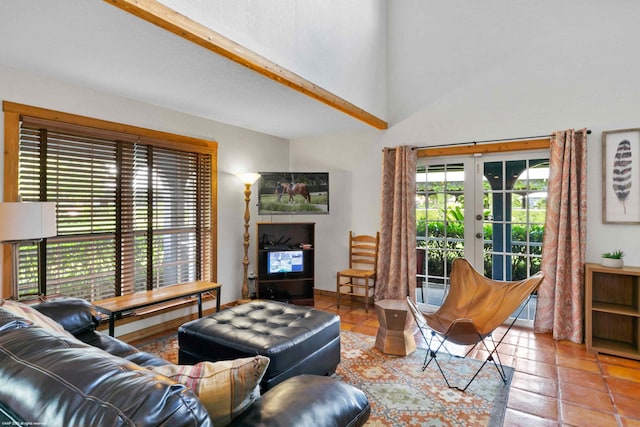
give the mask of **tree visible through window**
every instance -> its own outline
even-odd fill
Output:
[[[18,191],[23,201],[47,200],[57,203],[58,236],[42,242],[40,250],[33,243],[20,245],[19,296],[54,293],[94,300],[195,280],[213,280],[212,201],[212,174],[215,169],[214,156],[204,150],[193,150],[148,137],[26,117],[21,120],[19,140],[19,168]]]

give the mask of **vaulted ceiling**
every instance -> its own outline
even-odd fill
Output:
[[[322,101],[292,88],[285,71],[270,78],[204,46],[160,27],[157,19],[145,20],[104,1],[70,0],[21,0],[0,2],[0,65],[73,83],[104,92],[288,139],[308,136],[359,131],[372,127],[383,128],[387,125],[381,120],[330,94],[319,93],[327,97]],[[313,83],[299,80],[305,86],[313,88]]]

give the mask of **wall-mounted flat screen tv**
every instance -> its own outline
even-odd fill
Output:
[[[293,273],[300,273],[304,272],[303,251],[272,251],[267,253],[267,274]]]
[[[329,214],[329,172],[260,172],[261,177],[259,181],[259,205],[258,214],[263,215],[292,214]]]

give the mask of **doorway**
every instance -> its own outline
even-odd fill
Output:
[[[441,305],[448,288],[451,265],[455,258],[464,257],[479,271],[487,277],[498,280],[520,280],[536,273],[540,268],[549,172],[548,151],[532,151],[507,154],[494,154],[424,158],[419,162],[417,174],[416,215],[416,233],[418,300],[432,307]],[[535,311],[535,302],[521,315],[532,321]]]

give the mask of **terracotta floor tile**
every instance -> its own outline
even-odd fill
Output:
[[[502,344],[498,346],[498,352],[502,355],[513,355],[517,352],[518,346],[513,344],[503,342]],[[489,346],[490,350],[493,347]]]
[[[635,419],[640,420],[640,396],[636,394],[631,396],[613,395],[613,400],[619,414],[626,417]]]
[[[361,324],[359,325],[355,325],[351,330],[351,331],[362,334],[374,336],[377,334],[378,328]]]
[[[557,378],[557,369],[555,365],[541,362],[534,361],[520,358],[515,361],[515,367],[517,371],[538,376],[552,379],[555,381]]]
[[[319,297],[314,299],[314,307],[323,310],[325,310],[329,308],[335,307],[336,302],[335,299],[331,300],[332,299]]]
[[[566,382],[573,385],[577,385],[590,388],[599,391],[607,391],[606,383],[605,382],[601,375],[577,369],[562,367],[558,367],[559,380],[561,389],[567,386]]]
[[[535,334],[532,332],[528,331],[529,333],[520,335],[519,345],[524,347],[536,349],[544,349],[556,351],[556,341],[552,338],[551,334]]]
[[[634,397],[639,400],[639,406],[640,404],[640,383],[631,381],[624,380],[616,378],[606,377],[605,380],[612,394],[615,394],[630,397]]]
[[[515,356],[519,358],[524,358],[530,360],[552,364],[556,364],[556,354],[553,352],[540,351],[539,349],[534,349],[523,347],[521,347],[516,350]]]
[[[614,411],[612,400],[608,392],[604,391],[597,391],[590,388],[583,387],[573,384],[569,385],[571,386],[561,388],[560,398],[564,402],[569,402],[579,406],[588,407],[595,410],[604,412],[613,413]]]
[[[636,419],[632,419],[624,417],[621,417],[621,422],[623,427],[640,427],[640,420]]]
[[[553,379],[538,376],[521,372],[516,372],[512,380],[512,387],[513,387],[530,392],[554,398],[557,398],[557,382]]]
[[[544,396],[515,388],[510,389],[509,400],[507,406],[509,408],[537,416],[542,418],[553,419],[558,419],[558,403],[556,399]]]
[[[379,327],[379,320],[376,318],[369,318],[363,322],[365,323],[363,324],[370,326]]]
[[[561,413],[563,425],[565,424],[578,427],[610,427],[618,425],[615,415],[611,413],[602,412],[563,402],[562,404]]]
[[[339,313],[339,315],[341,319],[342,320],[354,323],[363,323],[368,320],[371,319],[367,316],[361,314],[347,313]]]
[[[598,362],[594,360],[586,360],[562,354],[558,354],[557,363],[560,366],[567,367],[575,369],[583,370],[598,374],[601,374],[600,366]]]
[[[515,360],[516,362],[515,356],[505,355],[501,355],[501,363],[505,366],[513,367],[515,364]]]
[[[623,379],[636,382],[640,382],[640,369],[635,368],[631,368],[623,366],[604,364],[602,366],[604,375],[616,378]]]
[[[556,345],[556,350],[559,355],[565,355],[573,357],[578,358],[595,361],[597,358],[596,354],[592,353],[586,351],[586,347],[582,344],[578,344],[568,341],[558,341]]]
[[[625,366],[631,368],[636,369],[640,369],[640,361],[607,355],[599,354],[597,359],[603,363],[611,365]]]
[[[494,333],[494,339],[498,340],[502,339],[502,344],[519,345],[520,341],[521,338],[519,334],[516,334],[511,332],[506,335],[507,336],[499,335],[495,335]]]
[[[350,331],[356,326],[354,325],[356,324],[343,321],[341,321],[340,324],[340,328],[341,330]]]
[[[558,426],[557,420],[547,419],[523,412],[508,408],[507,407],[503,425],[506,427],[554,427]]]

